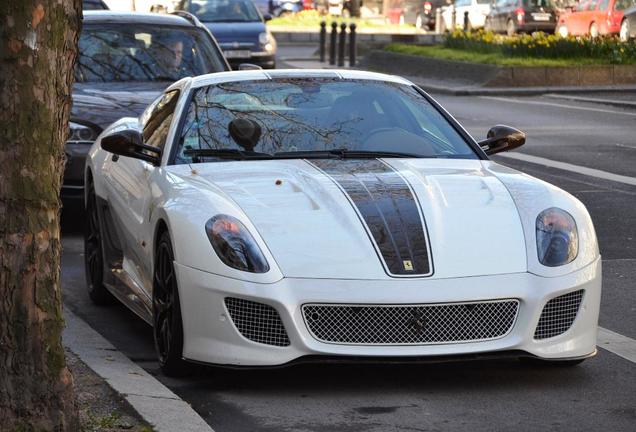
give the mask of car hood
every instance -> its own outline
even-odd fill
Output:
[[[73,101],[71,118],[94,125],[102,130],[115,121],[123,117],[138,117],[145,109],[170,83],[166,82],[139,82],[125,83],[76,83],[73,88]]]
[[[195,186],[216,193],[220,190],[237,205],[265,243],[284,276],[295,277],[353,279],[387,279],[397,277],[447,278],[523,272],[527,270],[525,239],[518,211],[505,186],[477,160],[391,159],[382,160],[281,160],[208,163],[191,165],[198,175],[189,178]]]
[[[235,22],[231,23],[205,23],[219,43],[240,42],[251,42],[258,41],[258,35],[266,30],[265,24],[261,22]]]

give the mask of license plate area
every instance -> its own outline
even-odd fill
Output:
[[[229,59],[230,58],[234,58],[232,59],[239,58],[243,59],[246,58],[250,58],[250,51],[248,50],[227,50],[225,51],[224,52],[224,56]]]

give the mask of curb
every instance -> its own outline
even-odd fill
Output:
[[[493,88],[453,86],[418,82],[416,78],[411,80],[427,92],[457,96],[524,96],[541,95],[549,93],[574,94],[581,93],[622,92],[632,92],[636,93],[636,86],[619,86],[569,87],[513,87]],[[609,103],[608,100],[595,99],[591,98],[577,98],[577,100],[601,103]],[[634,107],[636,104],[628,102],[615,101],[611,101],[614,105]]]
[[[117,392],[122,395],[147,423],[151,424],[156,432],[214,432],[212,428],[184,401],[138,365],[134,363],[86,323],[64,306],[64,318],[66,324],[63,335],[63,344],[81,359],[85,364],[102,378]]]
[[[556,94],[547,94],[544,96],[555,99],[570,100],[575,101],[596,103],[615,106],[620,107],[632,108],[636,108],[636,102],[633,102],[621,100],[616,100],[601,98],[586,97],[566,95]],[[634,95],[635,100],[636,99],[636,95]]]

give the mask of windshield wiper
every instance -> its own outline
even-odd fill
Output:
[[[276,158],[339,158],[344,159],[349,158],[353,159],[374,158],[410,158],[437,157],[435,156],[426,156],[408,153],[399,152],[383,151],[348,150],[344,148],[342,149],[337,149],[321,151],[307,151],[285,152],[278,152],[273,155]]]
[[[250,151],[246,151],[235,149],[185,149],[183,153],[186,156],[191,156],[193,160],[193,163],[197,163],[201,162],[201,159],[207,157],[212,157],[224,159],[232,159],[236,160],[249,159],[261,159],[265,160],[274,158],[270,154]]]

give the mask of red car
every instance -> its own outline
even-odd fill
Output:
[[[581,0],[579,4],[568,11],[561,14],[557,26],[557,33],[564,37],[570,35],[576,36],[589,35],[595,37],[599,35],[618,34],[620,30],[624,10],[636,4],[636,0]]]

